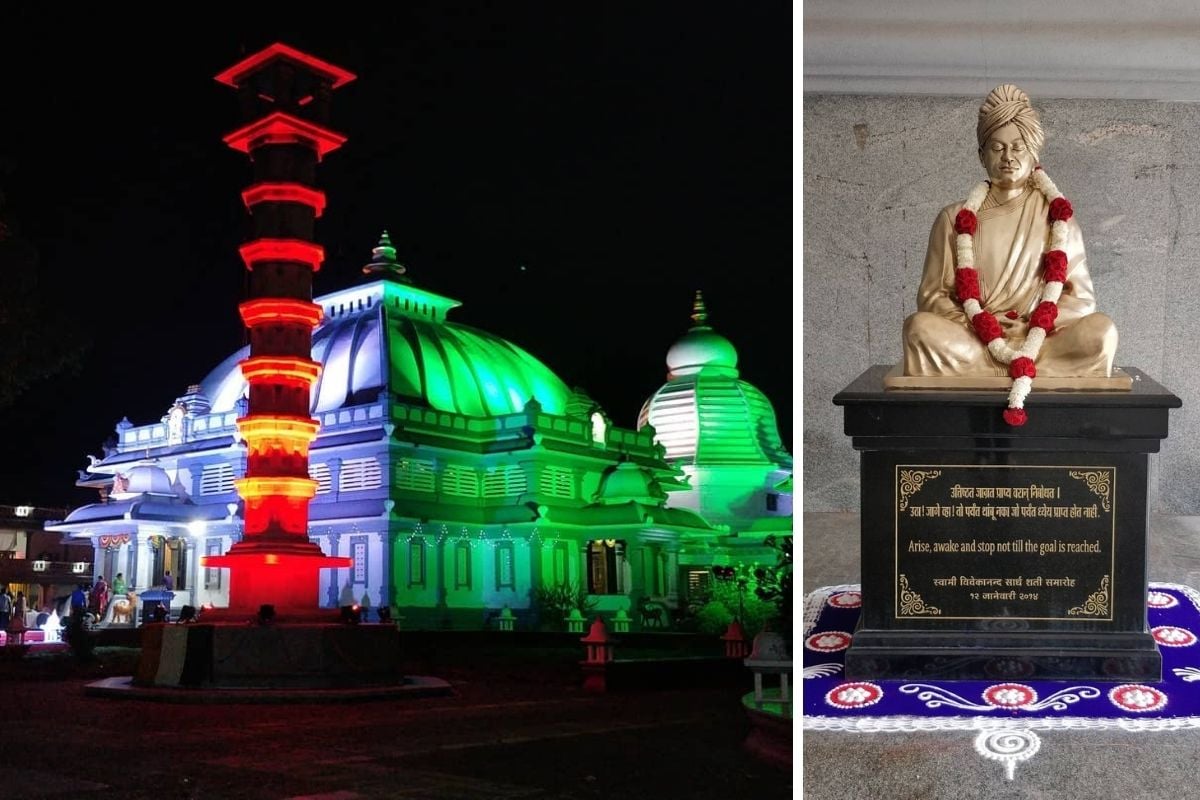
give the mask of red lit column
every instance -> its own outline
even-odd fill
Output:
[[[308,537],[308,507],[317,485],[308,472],[309,449],[317,434],[318,422],[310,417],[310,396],[321,366],[311,359],[312,332],[321,319],[321,308],[311,302],[313,273],[319,269],[325,253],[314,240],[314,221],[324,211],[325,194],[313,186],[318,161],[344,144],[345,138],[326,127],[331,91],[355,78],[347,71],[278,43],[246,59],[216,77],[238,90],[250,122],[223,139],[231,148],[247,154],[254,167],[254,182],[241,194],[253,220],[253,237],[239,249],[250,278],[250,298],[239,307],[250,341],[250,355],[240,365],[249,387],[249,412],[237,424],[247,448],[246,474],[236,485],[244,503],[244,536],[224,555],[202,559],[205,566],[230,568],[230,610],[254,613],[262,604],[274,604],[281,614],[316,609],[319,569],[350,566],[347,557],[326,557]]]

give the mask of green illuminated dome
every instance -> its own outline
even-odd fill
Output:
[[[385,389],[401,400],[470,416],[496,416],[520,412],[532,398],[551,414],[564,414],[570,392],[564,383],[540,361],[515,344],[487,332],[446,320],[447,313],[461,303],[409,284],[386,239],[375,250],[375,258],[365,271],[387,278],[313,299],[323,308],[324,318],[313,336],[312,358],[323,366],[313,391],[311,409],[315,414],[372,401]],[[213,413],[232,410],[247,388],[237,363],[249,355],[245,347],[226,360],[201,383],[203,394],[211,401]]]
[[[593,501],[599,504],[619,504],[635,501],[650,505],[660,505],[667,496],[647,470],[629,461],[625,461],[605,469]]]
[[[699,465],[773,465],[790,469],[793,460],[780,439],[773,406],[761,391],[738,377],[736,350],[728,340],[716,333],[706,324],[707,316],[702,296],[697,291],[692,318],[695,325],[667,352],[668,381],[646,401],[639,414],[638,429],[651,424],[656,432],[656,440],[666,449],[666,459]]]

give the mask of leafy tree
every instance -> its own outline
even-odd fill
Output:
[[[775,550],[777,560],[774,566],[757,568],[754,574],[757,584],[754,590],[756,596],[764,601],[773,603],[777,609],[779,622],[785,636],[790,634],[792,617],[792,573],[793,569],[792,536],[778,537],[771,535],[764,539],[764,544]]]

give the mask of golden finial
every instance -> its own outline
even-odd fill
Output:
[[[700,327],[706,325],[707,315],[706,308],[702,294],[702,291],[698,289],[695,293],[691,318],[693,321],[693,327]]]
[[[388,232],[384,230],[377,245],[372,251],[372,260],[361,269],[365,275],[381,275],[406,282],[410,280],[405,274],[407,269],[396,260],[396,251],[390,240]]]

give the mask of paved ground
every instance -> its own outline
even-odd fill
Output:
[[[808,800],[990,800],[1068,800],[1117,797],[1126,800],[1173,797],[1200,798],[1195,775],[1195,757],[1200,748],[1200,730],[1150,732],[1055,730],[1037,732],[1041,746],[1032,757],[1016,766],[1013,781],[1006,780],[1004,766],[977,755],[974,731],[907,733],[803,732],[803,796]],[[859,582],[859,514],[809,513],[803,516],[803,581],[805,593],[821,586]],[[1200,586],[1200,518],[1152,516],[1148,548],[1150,580]]]
[[[327,800],[394,798],[440,800],[502,798],[791,798],[791,775],[754,760],[740,749],[748,728],[736,691],[709,689],[593,696],[560,681],[530,679],[489,684],[486,679],[454,681],[455,696],[342,705],[192,706],[84,697],[84,683],[123,667],[119,656],[107,655],[108,667],[79,668],[65,658],[3,665],[0,669],[0,797],[140,800],[321,798]]]

